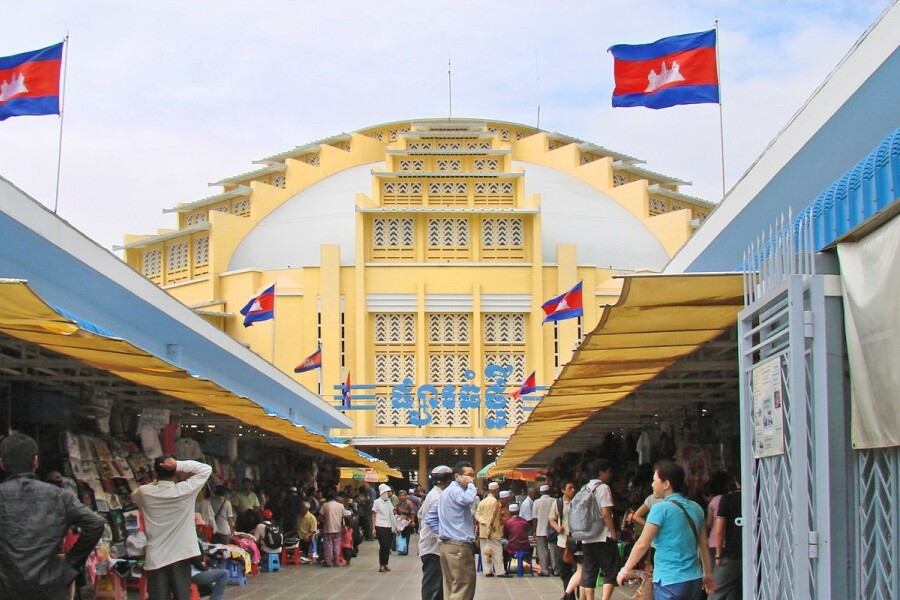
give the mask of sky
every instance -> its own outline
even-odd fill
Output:
[[[69,35],[57,214],[108,250],[129,234],[149,234],[176,226],[176,216],[161,211],[221,192],[208,184],[258,167],[252,161],[325,137],[395,121],[448,116],[537,124],[544,130],[561,132],[647,161],[643,167],[694,183],[681,191],[716,203],[722,195],[718,106],[710,104],[657,109],[611,108],[612,60],[606,48],[616,43],[642,44],[670,35],[712,29],[718,17],[726,187],[735,183],[892,0],[744,1],[683,0],[477,1],[386,2],[280,0],[119,1],[32,1],[6,4],[0,57],[52,45]],[[61,119],[56,116],[10,118],[0,123],[0,174],[50,209],[54,208]],[[452,71],[452,113],[448,81],[448,60]]]

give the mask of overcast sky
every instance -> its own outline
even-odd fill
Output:
[[[657,110],[611,108],[612,60],[606,49],[615,43],[646,43],[666,36],[709,29],[719,17],[727,186],[731,186],[820,84],[891,0],[747,1],[630,0],[447,2],[265,1],[42,1],[6,3],[0,57],[47,46],[69,35],[59,214],[107,249],[121,242],[126,233],[151,233],[175,226],[175,215],[162,215],[162,209],[219,193],[207,183],[256,168],[251,161],[318,139],[391,121],[448,116],[448,56],[452,61],[452,115],[536,124],[538,103],[542,129],[564,133],[647,160],[646,168],[694,182],[681,191],[716,202],[721,195],[718,106],[709,104]],[[0,174],[52,209],[54,201],[59,117],[14,117],[0,123]]]

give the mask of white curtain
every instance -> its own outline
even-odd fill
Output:
[[[900,445],[900,215],[858,242],[838,245],[838,252],[844,293],[845,331],[849,357],[851,388],[851,440],[854,448],[880,448]]]

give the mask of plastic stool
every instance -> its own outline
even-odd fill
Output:
[[[292,546],[286,546],[282,548],[281,557],[281,563],[287,565],[285,564],[301,565],[301,553],[299,544]]]
[[[229,558],[225,560],[225,568],[228,572],[229,576],[229,584],[232,585],[244,586],[247,582],[244,568],[243,561]]]
[[[516,551],[510,558],[510,564],[513,559],[517,560],[517,577],[523,577],[524,573],[524,563],[527,556],[531,576],[534,576],[533,559],[531,550]],[[510,570],[507,567],[507,572]]]
[[[109,574],[98,577],[94,597],[98,599],[124,600],[127,595],[124,582],[118,575],[111,571]]]
[[[197,585],[192,583],[190,588],[191,592],[190,600],[201,600],[201,595],[200,597],[199,589]]]
[[[271,553],[263,553],[260,562],[260,571],[266,572],[279,571],[281,566],[280,561],[280,554]]]

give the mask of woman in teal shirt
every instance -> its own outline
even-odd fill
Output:
[[[685,474],[683,468],[670,461],[664,461],[656,464],[652,485],[654,497],[662,499],[650,509],[644,529],[617,578],[619,585],[623,583],[627,572],[631,571],[648,550],[651,543],[655,544],[653,579],[654,599],[659,600],[699,600],[704,590],[708,593],[714,593],[715,585],[708,553],[698,551],[706,548],[708,543],[704,511],[698,504],[684,498]]]

